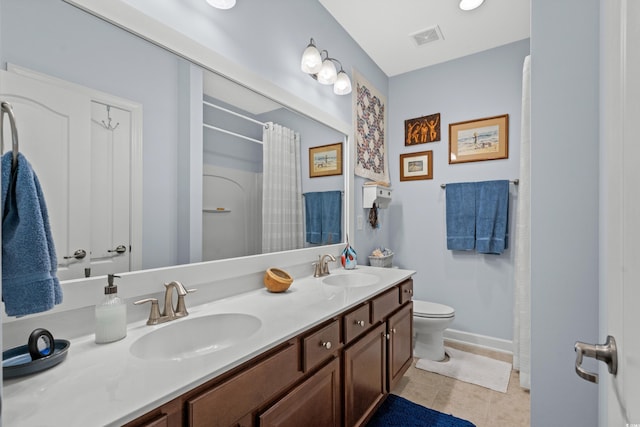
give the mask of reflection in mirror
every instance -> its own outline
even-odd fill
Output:
[[[309,147],[345,142],[345,135],[237,84],[63,2],[40,0],[36,1],[0,0],[0,53],[3,67],[0,95],[15,104],[22,150],[40,176],[49,208],[59,261],[60,280],[124,271],[168,266],[188,262],[244,256],[262,252],[263,136],[268,122],[279,125],[299,134],[299,188],[296,196],[302,204],[302,193],[345,191],[344,176],[309,178],[307,155]],[[52,104],[39,98],[43,94],[59,103],[45,115],[35,106]],[[274,248],[280,250],[310,245],[304,235],[296,246]],[[15,87],[30,93],[26,98]],[[84,249],[86,257],[77,256]]]

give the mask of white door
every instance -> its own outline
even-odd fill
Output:
[[[19,148],[34,168],[42,187],[47,207],[58,259],[58,279],[63,280],[83,276],[84,268],[88,267],[89,256],[74,258],[74,254],[89,253],[90,243],[90,209],[88,195],[90,191],[90,144],[90,102],[87,96],[12,73],[0,69],[0,97],[13,105],[19,138]],[[8,125],[5,129],[5,141],[11,141]]]
[[[92,101],[91,106],[91,219],[91,240],[90,267],[92,276],[130,271],[130,173],[131,115],[129,111]]]
[[[640,334],[637,329],[640,324],[640,237],[640,169],[638,165],[640,158],[640,148],[637,124],[640,120],[640,3],[636,0],[609,0],[603,3],[603,47],[601,51],[603,67],[602,114],[603,156],[603,216],[601,265],[606,299],[605,312],[601,319],[601,336],[611,335],[615,338],[617,345],[618,370],[615,376],[609,374],[603,364],[600,370],[600,426],[623,426],[640,425]]]

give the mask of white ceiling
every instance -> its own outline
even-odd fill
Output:
[[[389,77],[408,72],[527,38],[530,36],[530,0],[486,0],[480,8],[466,13],[458,8],[459,0],[318,0],[382,70]],[[443,39],[418,46],[411,35],[435,26],[439,26]]]

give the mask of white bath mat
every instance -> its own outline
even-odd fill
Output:
[[[421,359],[417,361],[416,368],[425,370],[447,376],[462,381],[474,384],[500,392],[506,393],[512,368],[512,365],[509,363],[447,347],[444,348],[449,357],[448,361],[437,362],[426,359]]]

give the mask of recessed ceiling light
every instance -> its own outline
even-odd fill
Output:
[[[461,0],[459,4],[460,9],[461,9],[465,11],[469,11],[477,8],[483,4],[484,0]]]
[[[216,8],[221,9],[229,9],[235,6],[236,2],[236,0],[206,0],[208,4]]]

